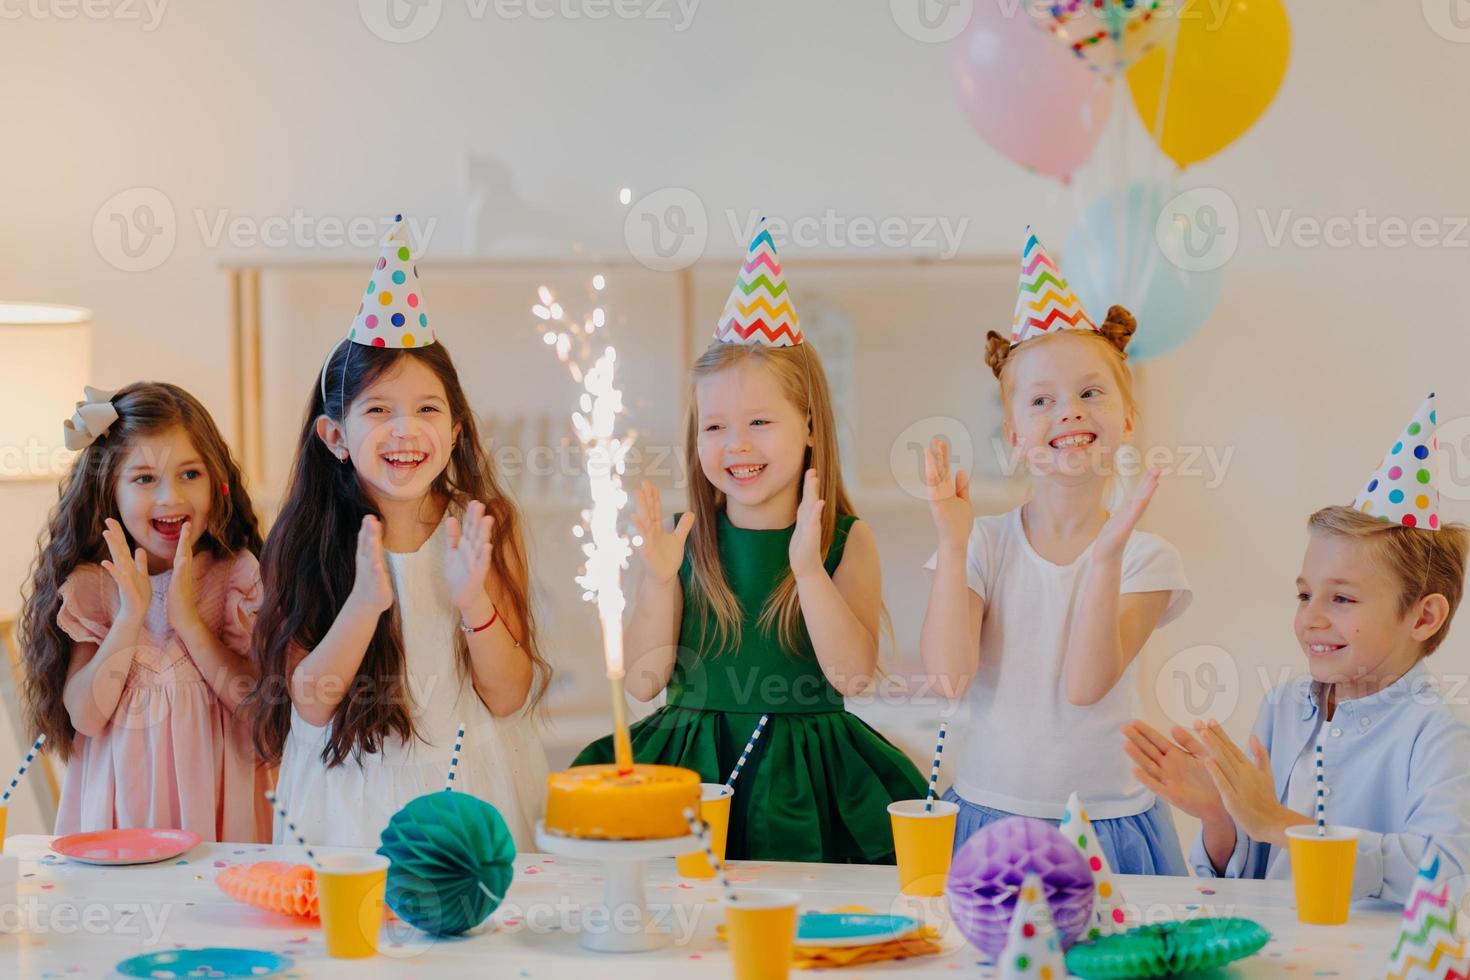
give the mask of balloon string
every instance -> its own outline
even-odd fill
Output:
[[[498,904],[502,901],[502,898],[493,892],[482,882],[477,882],[478,886],[490,899]]]

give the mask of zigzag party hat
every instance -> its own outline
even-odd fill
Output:
[[[1054,925],[1049,905],[1045,896],[1040,875],[1030,871],[1025,877],[1012,914],[1007,940],[999,960],[997,976],[1001,980],[1062,980],[1068,975],[1058,933]]]
[[[1433,530],[1439,529],[1439,494],[1436,486],[1434,454],[1437,449],[1435,395],[1431,392],[1353,501],[1353,507],[1363,512],[1404,526]]]
[[[397,214],[391,235],[381,251],[346,339],[360,345],[393,348],[411,348],[431,345],[437,341],[425,311],[419,276],[409,248],[402,215]]]
[[[1094,829],[1076,792],[1069,797],[1064,815],[1059,827],[1060,832],[1082,850],[1093,873],[1096,893],[1092,922],[1087,930],[1087,938],[1093,939],[1126,931],[1127,927],[1122,895],[1113,877],[1113,873],[1105,855],[1101,849]]]
[[[1467,980],[1470,976],[1470,958],[1466,955],[1465,940],[1456,933],[1456,896],[1450,894],[1450,882],[1440,880],[1442,857],[1432,843],[1417,871],[1412,892],[1405,906],[1399,937],[1391,951],[1386,973],[1387,980]]]
[[[750,245],[739,275],[722,313],[714,335],[718,342],[777,347],[797,346],[804,341],[771,235],[763,219]]]
[[[1065,329],[1097,329],[1055,262],[1028,225],[1027,238],[1023,250],[1017,302],[1013,316],[1012,347],[1034,336]]]

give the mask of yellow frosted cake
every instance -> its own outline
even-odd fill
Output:
[[[690,833],[683,811],[687,808],[698,812],[701,794],[700,778],[694,771],[670,766],[637,764],[629,774],[620,776],[615,765],[586,765],[548,775],[545,826],[548,832],[576,838],[620,840],[647,840],[680,837]]]

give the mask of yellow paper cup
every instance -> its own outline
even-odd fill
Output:
[[[316,871],[321,920],[328,955],[335,958],[361,958],[374,956],[377,952],[379,930],[383,922],[386,876],[389,863],[388,858],[375,854],[345,854],[320,857],[321,868]]]
[[[741,890],[725,901],[726,933],[733,963],[735,980],[784,980],[789,976],[793,959],[799,894],[787,891]]]
[[[700,810],[701,819],[709,824],[711,847],[717,858],[723,863],[725,855],[730,812],[734,789],[724,784],[703,783]],[[716,875],[702,849],[693,853],[677,856],[676,863],[678,874],[683,877],[709,879]]]
[[[8,805],[4,805],[0,807],[0,850],[3,850],[3,843],[5,839],[8,820]]]
[[[951,861],[958,805],[951,801],[934,800],[932,812],[925,811],[926,800],[908,800],[891,803],[888,807],[895,846],[901,893],[909,895],[933,897],[943,894]]]
[[[1307,924],[1335,925],[1347,923],[1352,895],[1357,844],[1359,833],[1356,829],[1334,826],[1327,826],[1325,836],[1318,837],[1316,825],[1299,825],[1287,829],[1289,852],[1299,920]]]

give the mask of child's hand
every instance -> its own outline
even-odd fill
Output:
[[[1196,721],[1195,728],[1205,753],[1204,764],[1216,786],[1230,815],[1245,834],[1255,840],[1283,847],[1287,845],[1286,827],[1313,822],[1309,818],[1288,809],[1278,799],[1268,753],[1257,737],[1252,736],[1251,745],[1254,761],[1246,757],[1214,719],[1207,723]]]
[[[147,569],[147,553],[142,547],[137,548],[135,554],[129,554],[125,533],[120,523],[112,518],[106,518],[103,535],[112,559],[102,561],[101,565],[111,576],[118,588],[120,604],[118,619],[141,622],[146,615],[152,600],[152,588]]]
[[[167,594],[167,608],[169,620],[176,632],[186,632],[198,619],[196,600],[197,585],[193,568],[193,553],[191,543],[191,521],[186,520],[182,528],[173,563],[173,572]]]
[[[935,437],[924,451],[925,477],[931,513],[937,527],[941,547],[947,545],[964,547],[973,528],[974,517],[969,495],[970,484],[969,475],[963,470],[955,471],[952,478],[950,473],[948,443]]]
[[[652,483],[645,481],[638,491],[638,512],[632,516],[633,523],[643,540],[642,550],[645,572],[657,585],[666,585],[676,577],[682,564],[686,542],[695,520],[692,512],[684,513],[671,533],[663,528],[660,492]]]
[[[1127,502],[1110,516],[1099,532],[1094,545],[1094,556],[1102,560],[1119,559],[1122,554],[1127,541],[1148,505],[1158,486],[1161,471],[1151,467],[1142,482]]]
[[[380,614],[392,606],[394,599],[392,583],[387,571],[382,544],[381,523],[372,515],[366,515],[363,519],[359,534],[355,563],[355,579],[348,599],[375,614]]]
[[[1125,738],[1124,751],[1135,764],[1133,773],[1146,788],[1182,811],[1202,820],[1225,817],[1226,809],[1220,794],[1203,763],[1204,749],[1186,730],[1178,727],[1173,728],[1174,742],[1142,721],[1133,721],[1122,728]]]
[[[823,557],[820,550],[822,531],[821,515],[825,502],[819,496],[819,483],[816,469],[807,469],[805,476],[802,498],[798,510],[795,527],[789,547],[789,560],[794,575],[798,578],[823,571]]]
[[[495,519],[486,513],[486,507],[479,501],[472,501],[465,513],[463,529],[454,517],[449,517],[447,523],[449,545],[445,558],[446,577],[455,606],[463,615],[481,610],[490,602],[485,586],[491,563],[492,550],[491,537]]]

